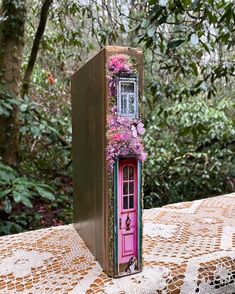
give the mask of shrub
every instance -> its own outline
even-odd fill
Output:
[[[21,176],[19,172],[0,161],[0,211],[1,215],[0,224],[0,235],[12,233],[16,233],[24,230],[24,228],[33,227],[35,223],[37,223],[40,218],[40,214],[33,210],[33,204],[35,199],[40,198],[47,202],[51,202],[55,200],[55,198],[52,192],[50,187],[46,184],[40,183],[31,178],[25,176]]]
[[[228,192],[235,190],[234,186],[235,172],[235,139],[234,141],[235,129],[234,102],[229,99],[214,100],[194,99],[194,101],[180,102],[176,102],[169,106],[158,106],[150,120],[145,138],[145,147],[148,154],[148,158],[145,164],[145,196],[144,201],[147,208],[179,201],[191,200]]]

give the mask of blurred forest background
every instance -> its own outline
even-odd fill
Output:
[[[235,191],[235,86],[234,82],[235,50],[235,2],[227,0],[131,0],[127,1],[121,0],[80,1],[74,0],[0,0],[0,199],[0,235],[8,234],[42,227],[72,222],[72,179],[70,77],[76,70],[105,45],[120,45],[142,48],[145,56],[145,94],[143,98],[144,120],[147,131],[145,135],[145,146],[148,156],[145,166],[144,205],[148,208],[181,201],[192,200]]]

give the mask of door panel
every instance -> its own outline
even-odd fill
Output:
[[[125,234],[123,237],[123,256],[127,256],[135,254],[134,249],[133,251],[134,247],[134,242],[135,242],[134,238],[134,234],[132,233],[128,234]]]
[[[119,161],[118,182],[118,218],[119,222],[118,239],[118,253],[119,265],[121,264],[128,263],[132,257],[137,257],[137,198],[137,187],[138,182],[137,173],[137,161],[133,159],[125,159]]]

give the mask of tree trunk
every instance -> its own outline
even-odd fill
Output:
[[[52,4],[53,0],[45,0],[42,6],[40,15],[40,19],[38,27],[35,36],[31,52],[26,70],[24,76],[22,85],[22,89],[21,93],[22,97],[28,94],[30,81],[33,70],[36,60],[39,49],[40,44],[45,30],[49,11],[50,5]]]
[[[16,103],[19,96],[20,86],[20,75],[22,55],[24,43],[24,36],[26,16],[26,0],[2,0],[2,7],[1,9],[4,15],[5,19],[4,21],[0,23],[0,45],[1,43],[0,52],[0,156],[6,164],[16,165],[17,163],[19,140],[18,115],[18,109]]]
[[[136,43],[135,41],[134,43],[134,40],[136,36],[136,34],[134,30],[133,29],[134,23],[132,17],[134,16],[135,10],[135,0],[131,0],[130,2],[129,19],[129,29],[130,29],[132,30],[128,32],[128,43],[130,47],[134,47]]]

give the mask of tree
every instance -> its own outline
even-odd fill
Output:
[[[11,165],[15,165],[17,162],[17,155],[19,134],[18,127],[18,117],[17,104],[20,88],[20,77],[21,65],[24,42],[24,36],[26,16],[26,0],[17,0],[13,1],[9,0],[2,0],[2,11],[4,18],[0,24],[0,42],[1,46],[0,55],[0,155],[5,162]]]
[[[234,58],[234,43],[235,7],[234,1],[218,0],[214,1],[162,0],[158,1],[148,0],[138,19],[136,31],[139,37],[139,44],[145,47],[146,67],[146,75],[145,110],[147,127],[146,138],[146,147],[149,157],[145,167],[145,204],[149,207],[177,201],[187,200],[234,191],[234,152],[235,144],[234,140],[235,124],[234,116],[233,85],[235,73]]]
[[[24,38],[26,18],[26,0],[18,0],[14,1],[6,0],[2,0],[2,6],[3,20],[0,25],[0,37],[2,48],[0,54],[0,108],[0,155],[5,162],[11,165],[16,165],[18,160],[19,133],[18,120],[18,99],[21,87],[21,64],[24,45]],[[45,0],[41,8],[40,19],[37,31],[36,31],[32,48],[27,67],[24,76],[21,94],[23,96],[27,94],[28,92],[30,80],[35,64],[39,48],[45,29],[50,5],[52,4],[53,0]]]
[[[28,63],[24,76],[22,86],[22,96],[28,94],[30,80],[36,60],[39,49],[40,44],[44,33],[47,21],[50,5],[52,4],[53,0],[45,0],[42,6],[40,15],[40,19],[38,27],[35,36]]]
[[[152,94],[161,91],[164,96],[171,99],[181,100],[192,95],[197,95],[201,92],[206,94],[207,98],[216,97],[218,84],[228,85],[235,75],[234,58],[234,43],[235,7],[234,1],[215,0],[205,1],[172,0],[158,1],[154,1],[150,0],[145,2],[145,13],[142,13],[142,19],[136,30],[140,37],[139,41],[152,55],[150,62],[154,63],[152,74],[151,89],[153,90]]]

